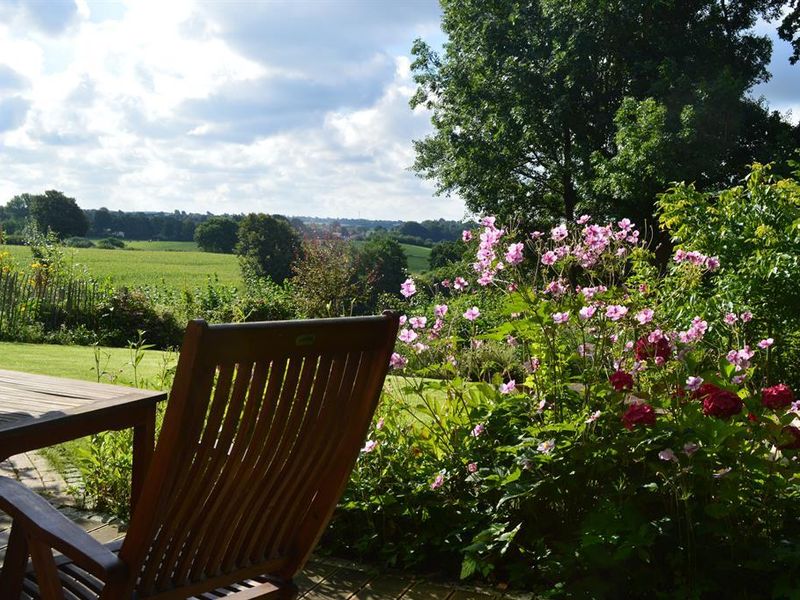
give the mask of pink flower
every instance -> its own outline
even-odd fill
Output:
[[[595,314],[596,310],[596,306],[588,306],[582,307],[579,311],[579,318],[582,320],[587,320],[591,318]]]
[[[510,346],[515,347],[519,345],[519,343],[515,337],[509,334],[506,338],[506,344]]]
[[[483,271],[480,277],[477,281],[479,285],[484,286],[484,287],[492,283],[494,279],[494,274],[491,270]]]
[[[746,312],[741,313],[740,318],[744,323],[748,322],[752,320],[753,316],[752,312],[748,311],[744,311]]]
[[[401,293],[404,297],[409,298],[415,294],[417,290],[414,282],[412,278],[408,278],[401,286]]]
[[[417,329],[424,328],[427,322],[427,318],[423,316],[418,316],[410,318],[409,323],[413,329]]]
[[[467,469],[469,473],[476,473],[478,470],[478,466],[477,462],[471,462],[467,465]]]
[[[563,312],[557,312],[552,315],[553,321],[558,324],[562,324],[568,322],[569,318],[569,311]]]
[[[676,462],[678,461],[677,457],[672,449],[666,448],[658,453],[658,457],[663,461],[672,461]]]
[[[537,239],[542,237],[544,235],[543,232],[537,231],[535,231],[530,233],[530,237],[533,239]]]
[[[471,241],[473,237],[472,232],[469,230],[466,230],[462,231],[462,241],[467,242]]]
[[[444,482],[444,477],[442,474],[438,474],[430,485],[431,490],[435,490],[441,488]]]
[[[445,279],[441,281],[442,288],[443,287],[449,289],[451,285],[451,281],[449,279]]]
[[[390,358],[390,364],[391,368],[396,369],[401,369],[407,365],[408,359],[398,353],[394,352]]]
[[[683,445],[683,450],[686,455],[690,457],[700,448],[699,444],[692,442],[688,442]]]
[[[551,238],[555,241],[560,241],[564,239],[568,236],[568,231],[565,225],[562,224],[556,227],[551,230]]]
[[[401,327],[405,325],[408,320],[408,317],[405,315],[401,315],[399,318],[399,326]]]
[[[541,258],[541,262],[545,265],[552,265],[556,262],[558,258],[556,254],[552,251],[547,251]]]
[[[765,350],[772,346],[774,343],[774,339],[772,338],[768,338],[760,340],[757,345],[760,349]]]
[[[717,270],[720,266],[720,260],[716,257],[706,257],[705,262],[705,266],[709,271],[713,271]]]
[[[653,310],[649,308],[645,308],[637,313],[635,317],[638,322],[643,325],[648,323],[652,321],[654,314]]]
[[[454,289],[458,291],[461,291],[467,288],[469,284],[468,283],[464,278],[460,277],[456,277],[453,284]]]
[[[417,354],[421,353],[429,349],[429,346],[420,342],[418,342],[413,345],[414,350]]]
[[[689,376],[686,381],[686,390],[694,392],[698,390],[705,380],[701,377],[697,376]]]
[[[628,312],[628,308],[624,306],[620,305],[611,305],[607,307],[606,313],[606,317],[613,321],[617,321],[623,318]]]
[[[465,311],[463,314],[464,318],[470,321],[474,321],[480,316],[480,312],[477,306],[473,306]]]
[[[509,245],[507,252],[505,254],[505,260],[510,264],[515,265],[521,263],[523,259],[523,255],[524,245],[521,243],[515,243]]]
[[[399,340],[406,343],[411,343],[417,339],[418,335],[415,331],[406,328],[401,330],[398,336]]]
[[[371,440],[367,440],[364,446],[361,450],[361,452],[366,453],[370,453],[376,448],[378,444],[377,441]]]
[[[385,421],[384,420],[383,418],[380,418],[376,424],[375,428],[377,429],[375,430],[381,430],[384,426]]]
[[[732,326],[733,325],[738,321],[738,317],[735,313],[731,313],[729,312],[724,316],[723,321],[726,325]]]
[[[540,368],[541,364],[540,360],[536,357],[532,357],[532,358],[524,362],[523,366],[528,373],[535,373]]]
[[[598,410],[590,414],[590,416],[586,419],[585,423],[588,424],[592,423],[598,420],[602,413],[600,410]]]
[[[482,424],[476,424],[470,434],[473,437],[478,437],[483,434],[485,430],[485,426]]]
[[[557,297],[562,295],[568,290],[559,280],[554,280],[549,283],[545,289],[545,293],[551,294]]]
[[[448,305],[443,304],[441,305],[435,305],[434,309],[434,313],[437,318],[442,319],[445,317],[448,311]]]
[[[545,454],[549,454],[555,447],[555,439],[551,439],[542,442],[537,446],[537,450],[541,453]]]
[[[512,393],[516,391],[516,382],[512,378],[508,383],[504,383],[499,386],[499,390],[501,394],[508,394]]]
[[[590,215],[585,214],[580,216],[577,220],[577,224],[582,225],[586,223],[591,219]]]

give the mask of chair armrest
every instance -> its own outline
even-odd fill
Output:
[[[16,481],[0,475],[0,509],[10,515],[23,529],[27,536],[45,542],[51,547],[73,560],[76,564],[105,582],[117,581],[127,576],[127,565],[115,554],[62,514],[44,499]]]

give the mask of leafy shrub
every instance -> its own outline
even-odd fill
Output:
[[[110,237],[101,239],[96,242],[96,247],[102,249],[107,249],[111,250],[116,249],[121,249],[126,247],[125,242],[118,238],[114,237]]]
[[[4,236],[3,242],[8,245],[25,245],[25,236],[21,234],[9,234]]]
[[[100,342],[105,345],[116,346],[126,346],[129,341],[136,339],[139,331],[144,331],[147,341],[158,348],[168,348],[180,345],[184,328],[176,319],[172,313],[154,306],[147,295],[141,291],[124,288],[119,288],[109,297],[100,309],[99,328]]]
[[[432,302],[421,301],[411,279],[402,286],[409,305],[392,363],[396,376],[387,382],[384,400],[326,543],[399,565],[434,564],[459,569],[463,577],[476,576],[533,588],[552,597],[615,598],[623,588],[627,597],[717,597],[734,589],[741,597],[780,597],[795,589],[798,525],[800,406],[790,388],[773,379],[773,340],[765,334],[762,321],[746,307],[716,305],[703,294],[725,275],[716,256],[681,248],[665,276],[658,277],[652,257],[628,219],[612,225],[595,225],[582,216],[578,227],[561,225],[549,233],[512,234],[485,219],[476,259],[477,277],[448,282],[449,296],[435,295]],[[488,358],[495,364],[486,374],[463,368],[472,353],[485,365]],[[443,378],[430,378],[434,368]]]
[[[64,244],[69,247],[80,248],[90,248],[95,247],[94,241],[83,237],[71,237],[64,240]]]

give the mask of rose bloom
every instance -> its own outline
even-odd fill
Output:
[[[636,342],[635,349],[635,355],[636,359],[641,361],[651,359],[659,359],[666,361],[671,357],[672,349],[668,340],[662,337],[651,343],[645,335]]]
[[[616,392],[617,391],[630,390],[633,386],[634,382],[632,376],[628,373],[624,371],[618,370],[609,377],[609,381]]]
[[[703,403],[703,413],[708,416],[712,416],[723,419],[727,419],[741,412],[744,406],[743,402],[739,396],[730,391],[722,389],[712,384],[703,384],[698,391]]]
[[[637,425],[654,425],[656,420],[656,415],[652,406],[646,403],[630,405],[621,418],[623,424],[626,429],[631,430]]]
[[[762,389],[762,402],[763,406],[776,410],[789,406],[795,399],[792,389],[785,384],[779,384]]]

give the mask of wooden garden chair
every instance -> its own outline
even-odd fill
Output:
[[[101,544],[34,493],[12,480],[0,477],[0,508],[14,518],[0,585],[0,599],[35,598],[160,599],[228,597],[233,600],[294,597],[293,576],[303,567],[329,520],[351,472],[378,402],[398,327],[397,315],[224,325],[192,321],[186,331],[173,386],[155,453],[124,540],[115,546]]]

